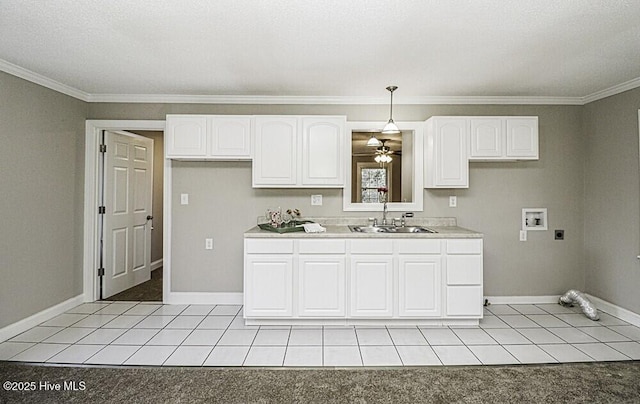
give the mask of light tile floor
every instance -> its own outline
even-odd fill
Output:
[[[555,304],[521,305],[488,305],[479,327],[464,328],[446,327],[312,327],[244,326],[242,307],[237,305],[165,305],[143,302],[95,302],[81,305],[0,344],[0,360],[76,364],[171,366],[299,366],[307,367],[336,366],[407,366],[515,364],[630,360],[640,360],[640,328],[603,312],[598,323],[587,319],[578,307],[568,308]]]

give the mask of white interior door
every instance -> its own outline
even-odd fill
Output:
[[[102,278],[104,299],[150,279],[151,222],[148,218],[152,215],[153,140],[148,138],[125,132],[107,132],[105,134],[106,153],[104,159],[104,199],[105,212],[103,220],[103,246],[104,274]]]

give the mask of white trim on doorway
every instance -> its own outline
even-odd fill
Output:
[[[83,300],[88,303],[99,299],[99,291],[96,276],[99,262],[98,251],[98,200],[99,194],[98,169],[99,162],[98,155],[100,134],[102,130],[165,130],[165,120],[87,120],[85,134],[85,166],[84,189],[84,230],[83,253]],[[170,198],[168,197],[171,193],[171,165],[170,161],[165,159],[164,164],[164,185],[169,187],[164,189],[164,209],[163,214],[167,219],[163,230],[163,259],[164,263],[163,284],[163,292],[165,296],[170,288],[170,223]]]

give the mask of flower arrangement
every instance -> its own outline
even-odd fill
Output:
[[[300,218],[301,216],[301,212],[299,209],[295,208],[296,209],[287,209],[286,213],[292,216],[292,218]]]
[[[377,190],[379,194],[379,202],[381,203],[385,203],[387,198],[388,188],[386,187],[378,187]]]

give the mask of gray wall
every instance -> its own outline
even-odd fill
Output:
[[[424,120],[434,115],[537,115],[540,119],[540,161],[512,163],[471,163],[469,190],[425,190],[425,210],[417,216],[456,216],[460,225],[485,232],[485,294],[494,296],[559,294],[570,288],[584,289],[597,296],[635,312],[640,312],[638,248],[640,244],[640,225],[637,110],[640,106],[640,88],[583,106],[397,106],[395,120]],[[163,119],[167,113],[258,114],[344,114],[352,121],[385,120],[387,106],[356,106],[153,104],[86,103],[4,73],[0,72],[0,270],[0,327],[11,324],[82,293],[82,227],[85,119]],[[173,162],[174,261],[172,279],[175,291],[242,291],[242,235],[268,207],[299,207],[306,216],[355,215],[342,212],[342,190],[265,190],[251,188],[251,162],[222,163]],[[548,207],[550,231],[529,233],[529,242],[517,241],[522,207]],[[310,207],[309,196],[314,193],[324,194],[323,207]],[[554,241],[552,229],[565,229],[566,241]],[[190,206],[179,206],[179,193],[190,192]],[[458,209],[447,208],[448,195],[458,195]],[[204,237],[214,237],[214,251],[204,251]]]
[[[473,105],[403,106],[396,107],[396,120],[424,120],[434,115],[537,115],[540,123],[540,161],[505,163],[472,163],[470,174],[470,188],[466,190],[425,190],[425,211],[415,215],[420,217],[453,216],[458,218],[459,224],[485,233],[485,294],[493,296],[531,296],[560,294],[570,288],[584,289],[583,228],[584,174],[582,124],[582,106],[481,106]],[[172,291],[242,292],[242,232],[256,224],[256,218],[270,207],[298,207],[307,216],[369,216],[365,213],[358,214],[342,212],[342,190],[263,190],[251,188],[251,163],[173,162],[173,224]],[[89,119],[163,119],[166,113],[252,114],[345,114],[350,121],[384,120],[387,112],[384,106],[237,105],[111,104],[90,104]],[[550,231],[529,232],[529,242],[518,241],[522,209],[526,207],[547,207],[549,212]],[[309,196],[316,193],[324,194],[323,207],[310,207]],[[553,240],[553,229],[565,229],[565,238],[562,242]],[[214,237],[214,251],[204,251],[204,240],[208,237]],[[453,209],[448,207],[448,195],[457,195],[459,208]],[[180,193],[190,193],[190,205],[184,206],[179,204]]]
[[[640,261],[636,257],[640,252],[640,196],[638,111],[640,107],[640,88],[630,91],[589,104],[585,108],[584,130],[586,135],[585,172],[586,183],[585,232],[586,286],[589,293],[640,314]]]
[[[10,75],[0,72],[0,195],[0,275],[0,328],[13,323],[82,293],[82,248],[84,129],[87,108],[85,103]]]

